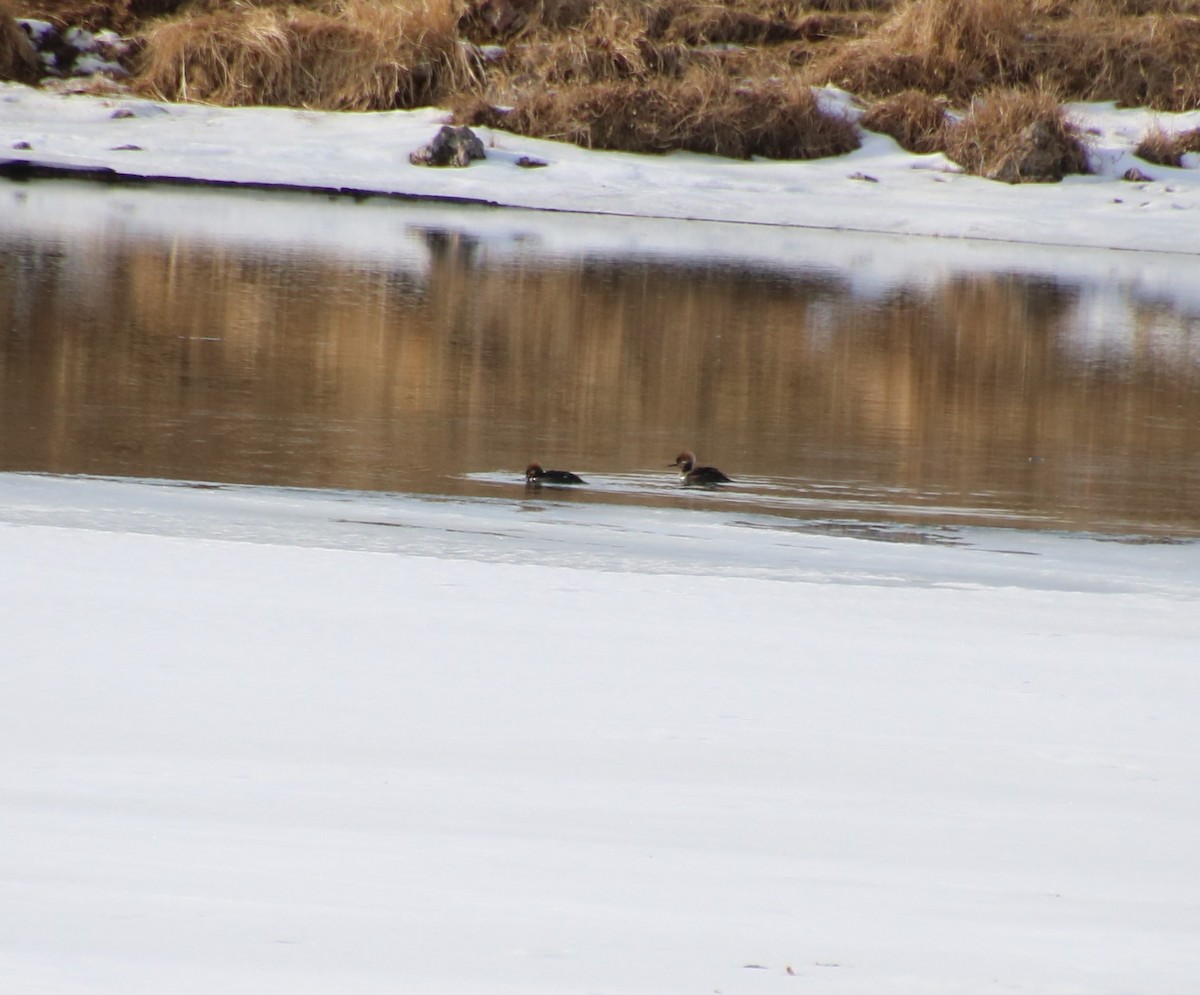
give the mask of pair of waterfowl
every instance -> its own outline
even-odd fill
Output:
[[[723,472],[712,466],[697,466],[695,455],[690,451],[683,451],[676,458],[670,467],[678,467],[681,483],[685,486],[707,486],[733,482]],[[574,485],[587,483],[571,471],[557,470],[545,470],[537,463],[531,463],[526,470],[525,477],[527,485],[538,486],[542,484]]]

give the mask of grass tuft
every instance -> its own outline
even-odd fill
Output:
[[[1179,132],[1171,132],[1164,129],[1160,124],[1156,124],[1142,138],[1135,150],[1137,156],[1149,162],[1177,168],[1183,165],[1182,158],[1186,153],[1200,152],[1200,128]]]
[[[1009,183],[1060,181],[1065,175],[1088,172],[1087,157],[1076,130],[1066,118],[1056,95],[1044,90],[1013,90],[997,89],[985,93],[973,102],[965,118],[946,130],[946,154],[970,173]]]
[[[920,154],[932,153],[943,149],[949,119],[943,102],[921,91],[907,90],[876,102],[864,112],[859,123],[863,128],[892,136],[903,149]]]
[[[474,77],[474,64],[456,36],[459,12],[453,0],[429,0],[394,6],[365,0],[346,0],[313,8],[258,6],[240,6],[154,23],[145,33],[137,81],[139,91],[164,100],[210,102],[225,105],[280,105],[332,110],[374,110],[416,107],[434,103],[469,85]]]

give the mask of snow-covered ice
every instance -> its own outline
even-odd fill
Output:
[[[1196,830],[1200,816],[1200,748],[1193,714],[1200,688],[1200,563],[1194,544],[1130,544],[1065,535],[957,529],[928,544],[882,543],[789,530],[785,523],[697,511],[560,505],[551,498],[466,501],[0,474],[5,661],[0,711],[3,834],[0,969],[12,991],[766,992],[887,993],[1189,991],[1200,971]]]

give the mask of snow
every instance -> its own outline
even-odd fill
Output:
[[[944,155],[910,155],[885,136],[868,134],[861,149],[846,156],[808,162],[736,161],[685,153],[656,157],[592,151],[481,128],[489,159],[464,169],[432,169],[409,165],[408,154],[430,140],[447,115],[439,109],[361,114],[161,104],[129,97],[66,96],[11,84],[0,85],[0,151],[10,161],[86,171],[109,170],[128,176],[264,184],[470,201],[542,210],[732,222],[772,227],[833,229],[1193,254],[1200,252],[1200,171],[1151,165],[1133,157],[1132,149],[1152,125],[1178,130],[1200,127],[1200,111],[1166,114],[1102,105],[1072,105],[1069,112],[1088,136],[1094,175],[1070,177],[1060,183],[1011,186],[964,175]],[[845,93],[829,90],[824,101],[852,117],[858,113]],[[515,164],[524,155],[549,162],[545,169],[522,169]],[[1152,180],[1128,183],[1120,178],[1134,165]]]
[[[0,668],[0,975],[11,992],[820,992],[824,995],[951,995],[995,991],[1190,995],[1200,974],[1200,735],[1197,731],[1200,559],[1195,543],[949,526],[865,538],[833,535],[755,510],[580,504],[513,485],[481,500],[0,473],[4,668]],[[784,266],[821,258],[855,262],[859,289],[1000,260],[1128,282],[1148,294],[1195,299],[1196,171],[1146,166],[1154,183],[1120,182],[1145,113],[1086,107],[1102,175],[1015,189],[955,174],[940,157],[911,157],[879,138],[848,158],[814,163],[729,163],[692,155],[639,159],[490,134],[489,160],[461,171],[411,168],[406,155],[437,129],[440,111],[361,115],[165,106],[127,98],[71,97],[0,87],[0,145],[8,159],[125,173],[394,193],[593,213],[588,242],[640,252],[717,253]],[[188,213],[172,191],[123,188],[86,196],[73,184],[26,184],[0,192],[6,230],[212,231],[213,237],[402,256],[414,249],[378,218],[278,196],[241,213],[228,197]],[[574,218],[429,206],[430,217],[510,235],[578,247]],[[1080,348],[1117,349],[1094,296],[1095,336]],[[629,225],[630,213],[738,224]],[[517,169],[520,154],[550,160],[546,170]],[[1058,251],[1059,244],[1140,252]]]
[[[1200,741],[1196,735],[1200,578],[1195,544],[1128,544],[1063,534],[944,528],[930,544],[878,542],[795,531],[786,520],[688,510],[562,504],[549,495],[477,501],[4,474],[0,478],[6,658],[0,727],[3,834],[0,968],[13,991],[788,992],[885,993],[1189,991],[1199,973],[1196,828],[1200,812]]]

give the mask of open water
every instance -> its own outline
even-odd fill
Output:
[[[745,509],[828,531],[956,525],[996,525],[1170,539],[1200,536],[1200,296],[1143,258],[1127,266],[1118,253],[999,254],[993,266],[970,247],[921,246],[922,240],[794,232],[784,251],[752,251],[762,233],[744,226],[520,215],[399,203],[200,191],[169,194],[46,181],[0,187],[0,469],[473,497],[525,497],[521,471],[531,460],[581,473],[588,488],[542,494],[552,500]],[[720,492],[682,490],[668,464],[686,447],[736,479]],[[933,251],[929,266],[905,258]]]

